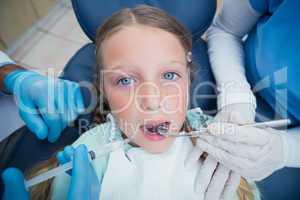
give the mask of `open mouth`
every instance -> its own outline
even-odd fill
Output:
[[[170,122],[166,121],[167,122],[161,122],[157,124],[151,123],[144,125],[140,128],[142,128],[144,133],[148,135],[157,135],[164,136],[169,130]]]

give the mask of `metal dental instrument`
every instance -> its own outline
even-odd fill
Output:
[[[278,128],[286,126],[290,124],[292,120],[288,119],[283,119],[281,120],[274,120],[266,122],[262,122],[254,123],[250,124],[242,125],[242,127],[259,127],[264,128],[262,127]],[[196,131],[192,131],[187,133],[182,134],[174,133],[158,132],[162,135],[168,137],[198,137],[202,135],[203,134],[208,132],[207,128],[202,128]]]
[[[33,178],[27,181],[25,181],[25,185],[27,189],[35,185],[45,181],[56,176],[61,174],[71,169],[72,169],[73,165],[72,159],[70,162],[64,164],[52,169]],[[125,140],[113,142],[106,145],[99,150],[95,152],[93,151],[89,151],[90,159],[93,160],[106,155],[118,149],[123,147],[124,145],[130,141],[129,139],[125,139]]]

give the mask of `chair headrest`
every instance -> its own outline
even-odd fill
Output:
[[[164,10],[168,13],[173,16],[187,28],[192,34],[194,38],[198,38],[204,33],[211,23],[213,19],[215,13],[216,7],[216,0],[148,0],[80,0],[72,0],[73,8],[78,21],[81,27],[87,36],[93,41],[94,41],[97,29],[103,22],[107,18],[114,12],[123,8],[129,7],[133,7],[140,4],[145,4],[157,7]]]

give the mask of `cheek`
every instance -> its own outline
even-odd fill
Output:
[[[121,95],[111,94],[113,95],[109,95],[107,98],[108,101],[112,112],[114,113],[118,113],[123,112],[127,110],[131,103],[131,99],[130,96],[125,95]]]
[[[118,125],[122,131],[125,135],[130,136],[128,133],[134,133],[137,129],[136,125],[137,119],[137,114],[136,110],[134,106],[135,105],[133,93],[127,91],[123,89],[121,91],[120,89],[116,90],[116,88],[109,88],[108,86],[106,91],[113,91],[115,92],[106,93],[107,95],[106,97],[112,112],[116,118]]]
[[[108,84],[105,87],[106,98],[108,102],[112,112],[117,114],[120,113],[125,112],[129,109],[131,108],[134,103],[134,91],[133,89],[123,88],[119,88]]]

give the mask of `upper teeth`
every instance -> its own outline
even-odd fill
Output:
[[[148,131],[153,133],[155,134],[159,133],[160,134],[164,134],[168,131],[168,127],[166,123],[162,123],[156,126],[148,127],[146,127]],[[149,134],[151,134],[150,132]]]
[[[163,134],[167,132],[168,131],[168,127],[167,127],[163,125],[160,125],[157,127],[158,133]]]

